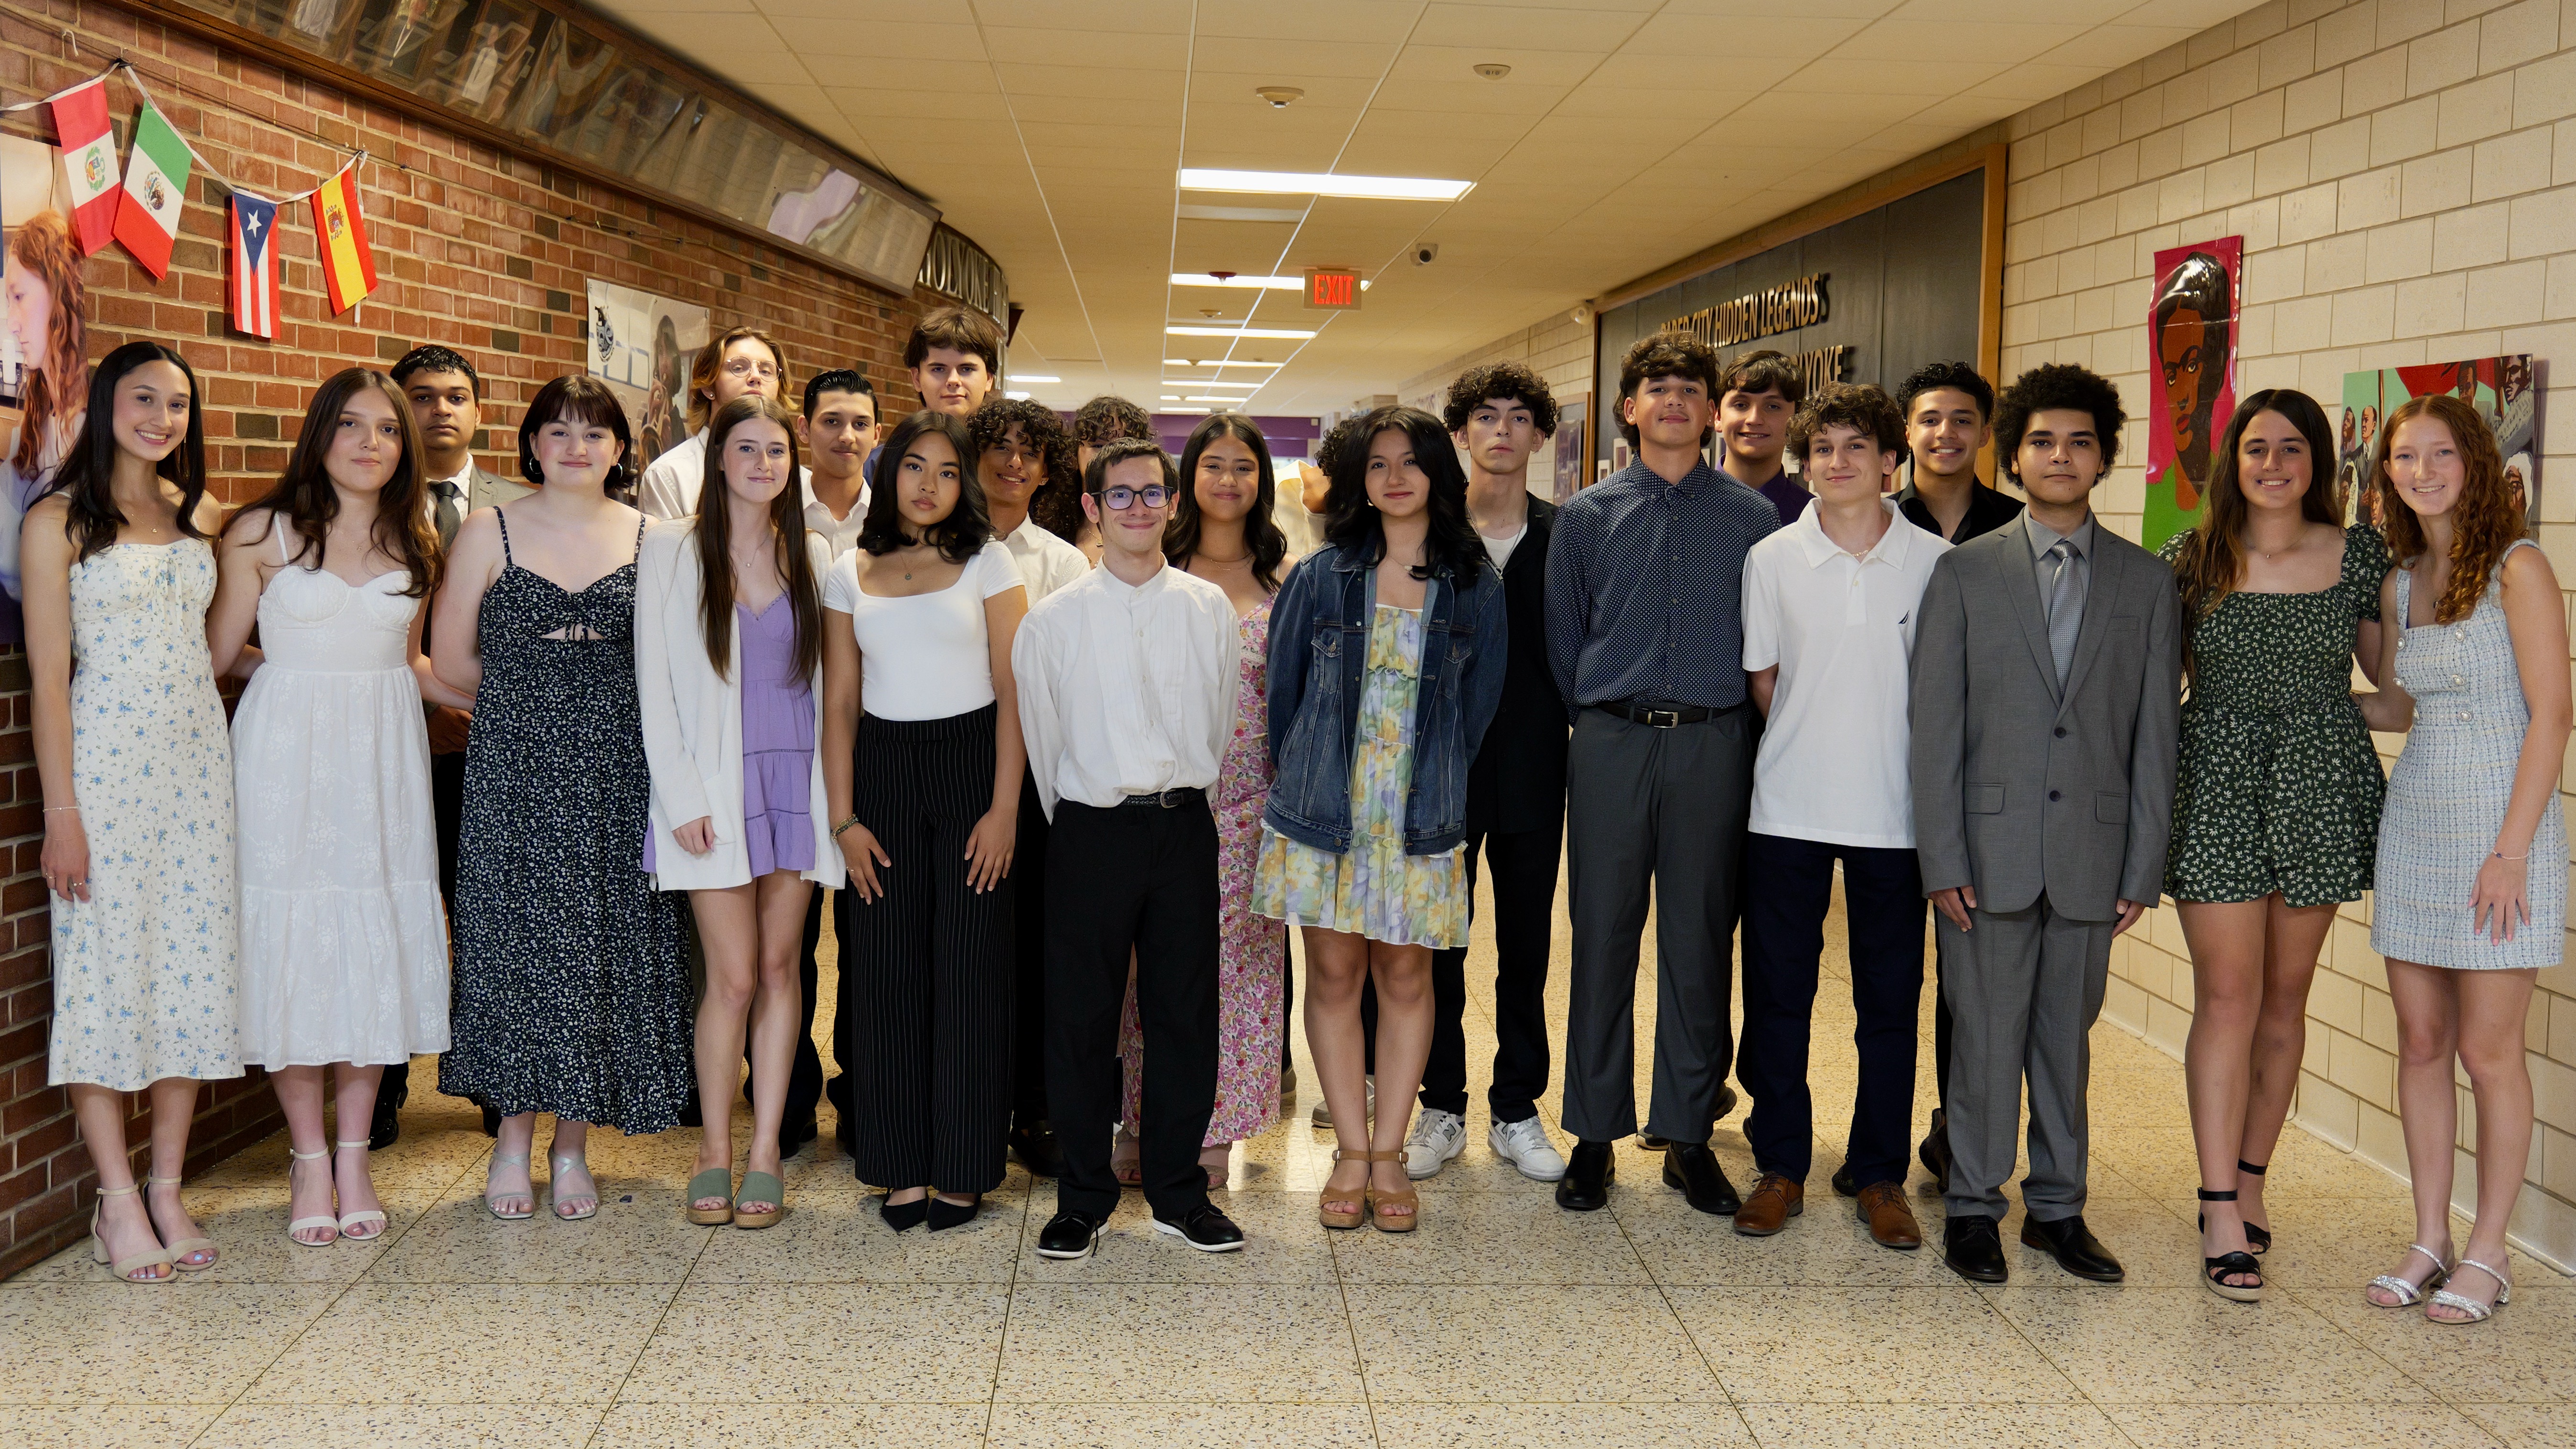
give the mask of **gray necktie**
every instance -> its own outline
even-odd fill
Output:
[[[442,545],[453,540],[461,524],[460,489],[453,480],[441,480],[431,484],[436,498],[436,526]]]
[[[2062,687],[2066,681],[2083,612],[2083,595],[2077,574],[2078,557],[2070,540],[2060,539],[2043,554],[2043,562],[2051,568],[2046,600],[2050,645],[2059,683]]]

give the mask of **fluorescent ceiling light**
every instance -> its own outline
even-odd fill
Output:
[[[1160,400],[1165,401],[1180,401],[1184,399],[1179,395],[1160,395]]]
[[[1186,190],[1360,198],[1453,201],[1473,188],[1474,182],[1419,178],[1339,175],[1334,174],[1185,168],[1179,172],[1179,187]]]
[[[1260,382],[1230,382],[1217,379],[1164,379],[1166,385],[1198,386],[1202,388],[1240,390],[1249,392],[1260,390],[1267,385],[1267,380]]]
[[[1247,400],[1243,399],[1219,395],[1193,396],[1186,400],[1194,402],[1223,403],[1233,404]]]
[[[1170,414],[1206,414],[1211,410],[1204,407],[1175,406],[1162,408],[1158,411]]]
[[[1281,368],[1285,363],[1273,362],[1220,360],[1191,361],[1187,359],[1167,358],[1163,364],[1167,367],[1204,367],[1209,368],[1248,367]]]
[[[1006,391],[1005,396],[1007,400],[1028,400],[1032,395],[1026,391]]]
[[[1174,273],[1170,279],[1170,285],[1236,289],[1304,290],[1304,276],[1250,276],[1242,275],[1220,278],[1208,273]],[[1364,278],[1360,283],[1362,291],[1374,284]]]
[[[1227,337],[1247,339],[1277,339],[1298,340],[1313,339],[1317,334],[1314,330],[1239,328],[1173,325],[1166,328],[1167,336]]]
[[[1030,374],[1020,374],[1013,376],[1012,380],[1025,383],[1036,384],[1048,384],[1059,383],[1063,380],[1059,376]]]

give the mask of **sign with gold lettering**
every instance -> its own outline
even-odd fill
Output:
[[[1713,347],[1722,348],[1827,321],[1830,307],[1825,287],[1828,273],[1816,272],[1786,284],[1757,291],[1671,320],[1665,326],[1690,332]]]

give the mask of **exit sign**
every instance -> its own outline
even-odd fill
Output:
[[[1304,273],[1304,307],[1308,310],[1355,310],[1360,307],[1363,286],[1356,270],[1344,268],[1307,268]]]

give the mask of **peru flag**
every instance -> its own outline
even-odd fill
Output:
[[[242,332],[265,338],[275,337],[279,304],[278,260],[273,236],[279,212],[278,203],[236,189],[232,194],[230,208],[230,248],[233,260],[231,311],[233,327]]]
[[[59,149],[74,204],[74,229],[83,253],[96,253],[111,241],[120,202],[119,169],[110,122],[103,76],[50,98],[50,111],[58,132]]]

